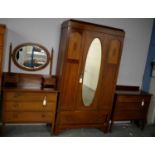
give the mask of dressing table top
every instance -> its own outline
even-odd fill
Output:
[[[3,73],[3,91],[7,90],[7,91],[11,90],[10,91],[14,90],[12,91],[24,91],[29,92],[27,91],[40,92],[59,92],[53,87],[51,87],[43,88],[43,75],[35,74],[30,74],[14,73]],[[55,77],[54,76],[52,76],[50,77],[49,78],[53,79],[51,78],[55,79]],[[56,83],[55,84],[56,86]]]

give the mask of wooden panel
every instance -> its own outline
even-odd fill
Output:
[[[142,105],[142,102],[117,102],[116,104],[115,111],[124,110],[143,110],[147,108],[149,104],[149,102],[144,102],[144,105]]]
[[[42,123],[46,122],[50,122],[49,123],[53,121],[53,113],[51,112],[6,112],[4,118],[3,122],[7,123],[11,123],[16,122],[16,123],[21,122],[44,122]]]
[[[140,102],[144,101],[145,102],[149,102],[150,101],[150,97],[152,96],[145,96],[137,95],[139,96],[135,95],[135,96],[126,95],[124,96],[119,96],[118,98],[118,102]]]
[[[17,92],[9,92],[5,91],[4,96],[4,100],[11,101],[41,101],[41,102],[43,101],[45,96],[47,97],[47,101],[54,101],[52,102],[56,101],[57,97],[57,94],[55,93],[51,93],[35,92],[36,93],[32,92],[21,92],[23,91],[19,92],[21,91]]]
[[[101,80],[100,85],[100,89],[99,94],[100,92],[99,103],[99,109],[103,109],[108,110],[109,113],[112,109],[113,102],[115,90],[117,79],[118,72],[120,61],[121,53],[121,49],[123,48],[119,48],[119,50],[117,54],[118,57],[117,64],[113,64],[109,63],[107,59],[108,59],[109,55],[109,45],[110,45],[112,40],[121,40],[119,41],[123,42],[123,38],[120,38],[116,36],[106,35],[105,34],[105,39],[102,46],[103,51],[102,52],[103,57],[102,60],[102,66],[103,66],[102,70],[102,74],[100,75],[102,79]]]
[[[3,46],[4,42],[3,35],[0,34],[0,46]]]
[[[56,103],[54,102],[47,102],[47,105],[45,106],[44,107],[42,101],[36,101],[38,102],[30,101],[5,101],[5,110],[8,111],[52,111],[54,112],[56,108]]]
[[[63,69],[65,66],[64,67],[65,60],[64,62],[66,54],[65,52],[67,49],[66,50],[67,46],[67,41],[68,37],[67,33],[67,29],[63,29],[62,31],[61,29],[61,36],[59,50],[58,58],[57,63],[57,68],[56,72],[57,78],[57,89],[60,90],[61,83],[63,83],[62,79],[62,75],[61,77]]]
[[[4,41],[5,27],[5,25],[1,25],[0,23],[0,91],[1,93],[2,83],[2,78],[3,64],[3,53]]]
[[[92,111],[77,111],[67,112],[63,111],[65,112],[60,112],[59,116],[60,124],[89,124],[93,123],[95,124],[100,123],[104,123],[106,121],[107,115],[102,112]]]
[[[71,32],[69,39],[68,52],[68,56],[67,57],[68,59],[79,60],[81,52],[80,53],[81,47],[81,34],[77,32]]]
[[[113,119],[114,120],[120,121],[127,120],[134,120],[145,119],[146,115],[146,113],[147,111],[133,110],[122,110],[115,112]]]
[[[120,85],[116,85],[116,91],[139,91],[140,87],[139,89],[139,86],[134,86]]]
[[[145,93],[142,91],[137,91],[137,93],[139,95],[133,95],[133,92],[135,92],[136,94],[136,91],[130,91],[126,91],[126,95],[125,94],[123,95],[116,94],[115,97],[113,109],[112,116],[112,122],[115,121],[132,120],[143,120],[145,123],[146,119],[147,113],[150,102],[151,95],[144,92],[148,95],[143,95]],[[125,91],[123,92],[124,94],[125,92]],[[142,102],[143,101],[145,102]]]
[[[107,109],[111,110],[112,108],[113,101],[115,89],[116,75],[116,68],[113,66],[107,66],[104,68],[104,72],[105,76],[103,74],[103,78],[100,86],[101,86],[100,90],[102,90],[98,93],[100,93],[100,96],[99,101],[100,99],[99,105],[99,109]]]
[[[67,63],[66,65],[65,72],[63,80],[62,90],[60,92],[60,97],[61,109],[67,110],[72,109],[74,108],[75,104],[75,97],[76,93],[75,93],[77,89],[78,73],[79,65],[76,63]]]
[[[6,26],[4,24],[0,24],[0,34],[4,34],[6,29]]]
[[[0,66],[2,69],[2,59],[3,51],[3,47],[0,46],[0,56],[1,54],[0,59]],[[1,68],[0,70],[1,72]]]
[[[123,30],[112,27],[104,26],[105,25],[100,25],[92,23],[85,22],[83,21],[75,20],[71,19],[71,20],[66,21],[63,23],[63,27],[68,27],[66,26],[70,27],[71,26],[73,28],[83,29],[87,30],[91,32],[95,31],[100,33],[109,34],[116,36],[119,35],[123,37],[125,33]]]
[[[110,43],[109,51],[108,58],[108,63],[113,64],[117,64],[118,63],[120,50],[121,44],[119,40],[112,40]]]

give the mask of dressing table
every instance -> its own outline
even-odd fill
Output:
[[[3,126],[3,132],[6,123],[43,123],[52,124],[52,127],[51,132],[53,132],[53,129],[55,120],[55,116],[57,101],[57,97],[58,93],[56,89],[55,90],[56,82],[56,77],[50,75],[48,78],[43,75],[36,74],[32,74],[14,73],[6,72],[8,73],[3,73],[3,86],[2,90],[3,96],[3,120],[2,118]],[[30,48],[30,46],[36,47],[42,49],[42,46],[29,44],[23,44],[21,47],[21,45],[16,48],[13,52],[13,60],[17,62],[14,64],[18,63],[17,67],[18,66],[27,62],[27,63],[26,70],[35,70],[35,67],[38,71],[38,63],[36,66],[31,62],[35,62],[29,59],[33,56],[27,57],[25,56],[29,54]],[[38,60],[39,64],[43,64],[40,62],[45,62],[44,64],[40,66],[42,68],[48,64],[46,60],[48,55],[43,55],[43,57],[40,57],[41,53],[34,53],[33,58],[37,58],[38,56]],[[22,63],[16,60],[17,56],[18,53],[19,60],[23,58],[19,55],[24,55],[23,59],[24,57],[28,59],[23,61],[24,63]],[[46,81],[49,81],[48,85],[46,85]],[[23,52],[19,54],[19,50]],[[31,66],[30,65],[33,67],[29,68],[27,66]],[[28,60],[30,63],[32,64],[28,64]],[[50,86],[50,81],[52,82]],[[24,68],[24,65],[21,67]],[[25,49],[29,49],[29,50],[25,50]],[[37,62],[36,60],[35,63]]]

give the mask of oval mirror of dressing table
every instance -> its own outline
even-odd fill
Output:
[[[13,51],[13,53],[12,58],[15,65],[20,68],[24,70],[31,71],[36,71],[45,68],[49,63],[50,56],[48,50],[43,46],[39,44],[33,43],[27,43],[17,46]]]
[[[53,131],[55,116],[56,107],[57,101],[57,95],[58,93],[56,89],[55,91],[56,79],[54,76],[50,75],[48,77],[53,83],[52,87],[45,88],[43,84],[45,81],[44,75],[35,74],[15,73],[11,73],[11,57],[16,66],[27,71],[34,71],[39,70],[44,68],[48,65],[51,59],[50,69],[52,62],[52,55],[51,58],[47,49],[41,45],[37,44],[30,43],[26,43],[18,46],[14,49],[12,55],[12,44],[10,47],[9,70],[9,72],[3,74],[3,116],[2,120],[3,124],[3,132],[6,123],[45,123],[52,124],[52,128],[51,131]]]

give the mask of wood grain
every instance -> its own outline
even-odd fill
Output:
[[[55,128],[54,132],[57,133],[67,128],[71,128],[86,127],[91,126],[102,129],[105,133],[107,130],[109,124],[113,101],[117,78],[120,61],[122,48],[123,46],[124,31],[119,29],[83,22],[73,20],[69,20],[62,24],[60,45],[59,48],[59,53],[57,65],[58,89],[60,93],[58,104],[58,109],[57,111]],[[97,88],[94,99],[91,105],[86,107],[83,102],[82,95],[82,83],[78,82],[80,78],[83,78],[84,68],[90,46],[92,42],[96,37],[101,41],[102,51],[101,65],[99,79]],[[116,47],[116,53],[113,53],[113,51]],[[110,52],[109,62],[108,61],[108,56]],[[112,44],[111,40],[115,40]]]

